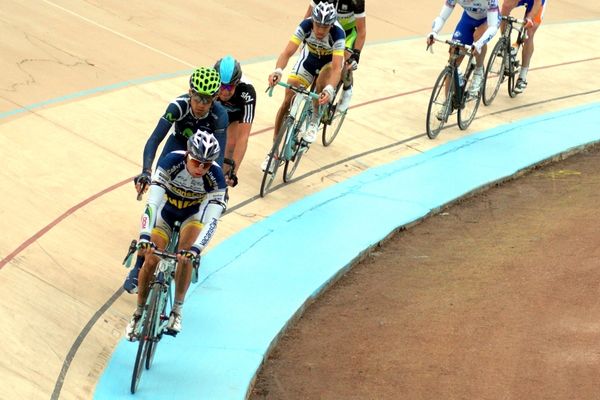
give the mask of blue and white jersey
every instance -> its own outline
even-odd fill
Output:
[[[290,40],[300,46],[303,42],[306,44],[306,48],[310,53],[319,57],[324,56],[338,55],[343,57],[344,55],[346,34],[337,20],[323,39],[318,39],[313,32],[313,23],[311,18],[308,18],[301,22]]]
[[[499,12],[498,0],[446,0],[446,5],[451,8],[454,8],[456,4],[460,4],[467,14],[474,19],[479,20],[487,18],[488,11],[492,11]]]
[[[202,177],[193,177],[186,168],[186,151],[176,151],[169,154],[160,160],[153,174],[145,211],[141,221],[140,238],[149,239],[156,222],[159,211],[169,213],[181,221],[195,214],[203,215],[203,210],[212,205],[216,205],[222,209],[226,208],[226,185],[225,178],[220,165],[214,163]]]

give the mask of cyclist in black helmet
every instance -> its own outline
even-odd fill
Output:
[[[240,64],[232,56],[226,56],[216,62],[214,68],[219,72],[221,80],[217,101],[223,105],[227,111],[229,123],[227,130],[227,143],[224,156],[225,160],[232,159],[234,163],[233,173],[230,180],[227,175],[231,165],[226,163],[223,168],[227,178],[227,182],[229,186],[233,186],[237,185],[237,173],[244,157],[246,151],[255,113],[256,101],[256,92],[254,86],[242,74],[242,70]]]
[[[222,148],[226,147],[228,118],[225,108],[220,104],[214,101],[219,90],[220,80],[218,72],[213,68],[200,67],[193,72],[189,80],[189,92],[172,100],[144,147],[142,172],[134,178],[135,187],[138,194],[144,194],[148,189],[151,174],[157,148],[171,130],[171,133],[159,157],[159,161],[172,151],[187,149],[187,141],[198,129],[213,134]],[[138,274],[143,262],[143,258],[138,257],[124,284],[124,289],[130,293],[136,293],[138,289]],[[216,163],[223,166],[223,152],[221,151]]]

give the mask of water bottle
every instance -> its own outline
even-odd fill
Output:
[[[459,68],[458,71],[458,76],[459,86],[462,87],[464,86],[464,79],[462,73],[462,72]]]
[[[516,57],[518,49],[518,47],[516,43],[512,45],[510,49],[511,60],[512,62],[516,61]]]

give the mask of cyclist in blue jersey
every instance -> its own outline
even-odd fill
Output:
[[[352,52],[345,51],[345,58],[347,62],[342,73],[342,78],[344,82],[341,95],[337,107],[340,112],[344,112],[348,108],[352,96],[353,78],[353,72],[358,68],[361,52],[366,41],[366,23],[365,0],[311,0],[310,4],[304,18],[310,17],[313,9],[318,3],[327,2],[334,4],[337,12],[337,18],[345,32],[346,36],[346,42],[345,47],[352,50]]]
[[[434,21],[432,27],[432,31],[427,38],[427,45],[433,44],[438,33],[442,28],[445,22],[451,14],[456,4],[460,4],[464,10],[463,14],[453,34],[452,39],[457,40],[466,45],[473,45],[476,62],[476,67],[469,90],[470,94],[475,94],[480,91],[483,78],[483,65],[487,48],[486,43],[490,41],[496,33],[500,25],[500,16],[497,0],[446,0],[439,15]],[[460,56],[457,62],[459,66],[464,56]]]
[[[160,156],[159,161],[172,151],[186,149],[188,138],[199,129],[213,134],[223,149],[226,145],[228,119],[227,112],[223,106],[215,101],[220,84],[220,78],[218,72],[213,68],[202,67],[195,70],[189,79],[189,92],[172,100],[144,147],[142,172],[134,178],[137,193],[144,193],[148,190],[148,186],[141,183],[149,181],[156,152],[160,144],[167,135],[171,131]],[[143,262],[143,257],[138,257],[123,286],[126,291],[133,294],[137,292],[137,284],[138,274]],[[221,167],[223,164],[223,153],[215,160]]]
[[[226,207],[225,197],[227,185],[220,165],[216,161],[220,154],[220,147],[216,138],[210,132],[199,130],[187,140],[187,151],[173,151],[159,161],[152,178],[145,210],[141,219],[140,236],[138,244],[140,253],[144,258],[144,263],[139,275],[139,290],[137,296],[137,305],[132,318],[126,329],[126,339],[130,341],[137,340],[135,333],[148,296],[150,279],[160,258],[152,254],[155,249],[165,249],[175,221],[181,221],[181,231],[178,246],[178,263],[175,275],[175,298],[167,326],[167,330],[175,334],[181,331],[181,316],[185,295],[190,285],[193,268],[190,261],[202,252],[214,235],[219,218]]]
[[[319,104],[325,104],[333,99],[334,89],[341,77],[345,45],[345,32],[337,20],[337,13],[334,6],[328,3],[321,3],[313,8],[312,16],[302,21],[276,62],[276,70],[268,76],[268,87],[273,87],[282,77],[284,69],[301,44],[305,44],[296,63],[293,67],[287,83],[294,86],[302,85],[307,88],[311,85],[317,70],[320,70],[316,84],[316,90],[320,93]],[[278,111],[276,116],[273,139],[275,139],[288,111],[294,93],[291,89],[286,89],[283,102]],[[319,121],[322,116],[316,111],[306,131],[301,134],[306,143],[311,143],[316,140]],[[269,159],[268,154],[261,166],[262,170],[266,170]]]
[[[228,186],[236,186],[238,181],[237,173],[244,157],[246,151],[254,117],[257,97],[255,89],[251,82],[242,75],[242,71],[239,61],[238,63],[231,55],[218,60],[214,67],[220,74],[221,83],[218,95],[217,101],[223,105],[227,111],[229,124],[227,130],[227,143],[224,156],[225,160],[232,159],[235,165],[231,179],[227,179]],[[223,167],[226,176],[231,167],[227,162]]]
[[[504,0],[501,10],[501,15],[508,16],[515,7],[526,6],[526,21],[527,37],[524,41],[522,55],[522,65],[519,76],[515,85],[514,93],[521,93],[527,88],[527,80],[526,78],[534,50],[534,37],[537,30],[541,24],[545,13],[546,4],[546,0]],[[505,28],[504,20],[501,26],[502,33]]]

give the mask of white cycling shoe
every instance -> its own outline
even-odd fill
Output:
[[[308,143],[313,143],[316,139],[318,131],[318,124],[316,123],[309,123],[307,130],[304,132],[302,138]]]
[[[342,90],[340,97],[340,99],[337,105],[337,110],[341,113],[343,113],[348,109],[353,92],[352,93],[352,88],[351,88],[347,90]]]

